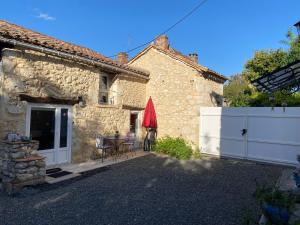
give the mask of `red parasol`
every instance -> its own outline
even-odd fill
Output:
[[[147,103],[144,113],[144,117],[143,121],[142,126],[148,128],[157,128],[157,122],[155,110],[151,97],[150,97]]]

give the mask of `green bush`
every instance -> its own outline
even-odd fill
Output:
[[[186,160],[191,158],[193,152],[192,151],[192,147],[182,138],[175,138],[169,137],[165,137],[157,140],[154,146],[154,149],[156,152],[166,154],[172,157],[174,157],[178,159],[182,159]]]
[[[202,157],[200,150],[197,150],[193,152],[193,158],[196,159],[201,159]]]
[[[277,187],[263,185],[259,185],[257,184],[256,190],[254,194],[254,195],[259,202],[260,204],[267,203],[273,206],[281,208],[284,208],[290,211],[292,210],[296,201],[296,196],[290,193],[281,191],[276,188]]]

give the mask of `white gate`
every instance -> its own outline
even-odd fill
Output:
[[[200,109],[200,148],[203,153],[249,159],[253,160],[271,162],[283,164],[297,164],[297,155],[300,154],[300,108],[286,107],[288,108],[278,107],[274,108],[266,107],[246,107],[234,108],[204,107]]]

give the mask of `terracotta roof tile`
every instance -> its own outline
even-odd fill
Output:
[[[201,72],[207,72],[211,74],[213,76],[219,78],[224,81],[229,80],[226,77],[208,68],[197,63],[192,60],[187,56],[180,52],[170,47],[166,50],[159,47],[154,44],[152,44],[143,50],[132,59],[130,60],[129,64],[136,60],[138,58],[142,55],[146,53],[150,48],[154,48],[157,50],[170,56],[185,63]]]
[[[194,67],[200,71],[203,71],[211,73],[216,76],[222,79],[226,80],[228,79],[224,76],[208,68],[197,63],[192,60],[187,56],[180,52],[170,47],[167,50],[163,49],[160,48],[154,45],[153,46],[153,47],[160,51],[161,51],[167,54],[171,55],[176,58]]]
[[[53,37],[39,33],[23,27],[1,20],[0,21],[0,36],[9,39],[16,40],[21,42],[38,46],[58,51],[79,56],[96,61],[99,61],[117,67],[144,75],[149,75],[146,71],[141,70],[127,65],[121,64],[97,52],[85,47],[83,47],[57,39]]]

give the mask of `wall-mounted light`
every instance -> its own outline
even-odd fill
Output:
[[[86,103],[84,99],[83,100],[83,96],[78,96],[78,102],[80,107],[82,108],[86,106]]]
[[[300,37],[300,21],[299,21],[295,24],[294,25],[296,28],[298,32],[298,36]]]

